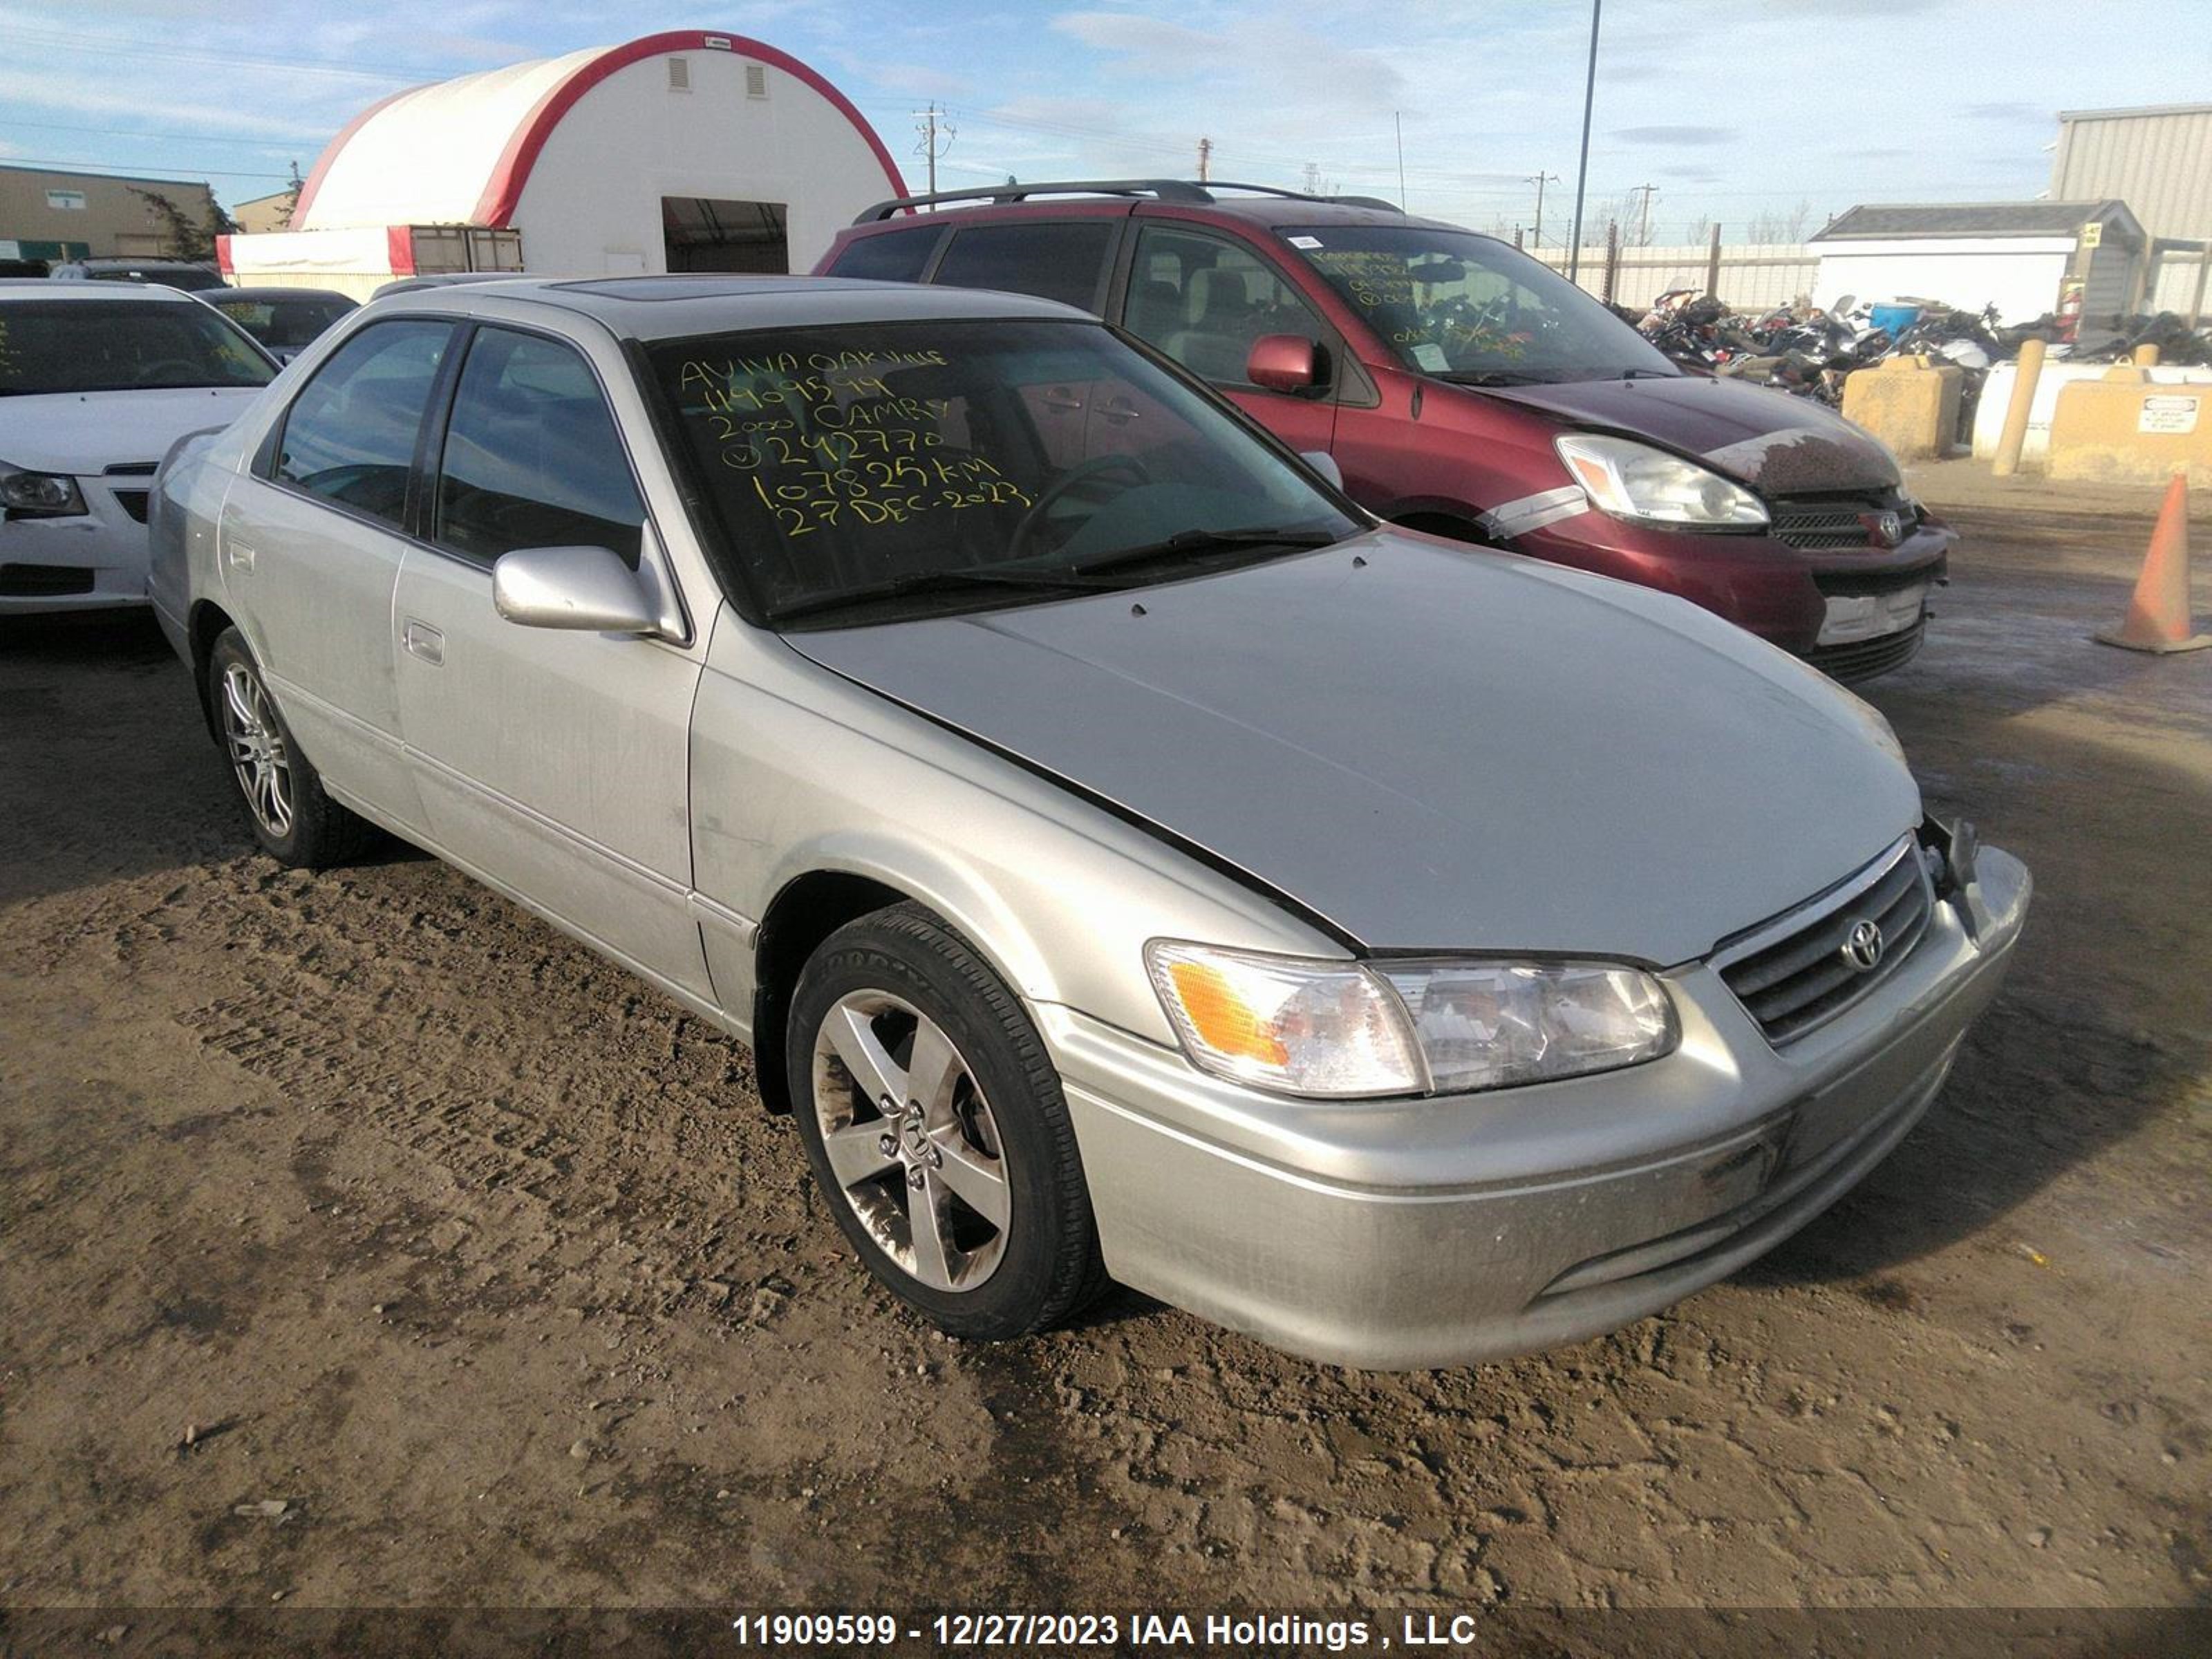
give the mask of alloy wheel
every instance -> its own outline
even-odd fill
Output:
[[[257,676],[243,665],[234,663],[225,669],[222,678],[222,720],[227,747],[237,780],[255,820],[270,837],[280,841],[289,833],[294,819],[293,775],[288,748],[266,693]]]
[[[812,1101],[826,1158],[842,1195],[885,1255],[923,1285],[939,1291],[970,1291],[989,1279],[1004,1256],[1011,1212],[1009,1182],[998,1126],[971,1069],[944,1029],[911,1005],[884,991],[849,993],[830,1010],[817,1033],[812,1065]]]

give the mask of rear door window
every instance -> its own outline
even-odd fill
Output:
[[[1095,219],[1084,221],[976,226],[957,231],[933,279],[938,284],[1016,292],[1097,311],[1116,221]]]
[[[920,281],[943,231],[940,226],[933,225],[919,228],[890,232],[858,238],[845,247],[826,274],[840,277],[909,283]]]
[[[576,350],[555,340],[496,327],[479,328],[460,374],[439,470],[434,539],[438,546],[487,565],[505,553],[523,547],[586,545],[610,548],[635,569],[639,562],[644,508],[611,410],[588,364]]]
[[[405,319],[371,325],[345,341],[298,394],[286,416],[273,471],[276,481],[397,527],[404,520],[408,477],[434,380],[452,341],[453,325],[444,321]]]

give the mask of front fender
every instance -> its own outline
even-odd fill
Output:
[[[1064,787],[798,655],[774,635],[749,626],[725,608],[718,617],[692,720],[691,811],[696,887],[709,906],[731,918],[733,945],[793,882],[822,870],[863,877],[926,904],[970,941],[1026,1003],[1065,1005],[1159,1042],[1174,1041],[1143,969],[1142,945],[1152,937],[1189,938],[1251,949],[1338,957],[1344,950],[1275,901]],[[725,949],[714,964],[716,1000],[738,1018],[749,1018],[755,978],[750,950]]]

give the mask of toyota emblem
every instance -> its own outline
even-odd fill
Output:
[[[1904,525],[1901,514],[1893,510],[1886,510],[1869,516],[1868,527],[1876,545],[1887,548],[1894,548],[1902,541],[1904,534]]]
[[[1840,951],[1849,965],[1859,973],[1871,972],[1881,964],[1885,951],[1885,940],[1880,927],[1872,921],[1863,920],[1854,923]]]

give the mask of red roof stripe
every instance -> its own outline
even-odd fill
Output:
[[[904,196],[908,191],[896,164],[870,124],[840,91],[811,67],[770,46],[740,35],[704,31],[674,31],[651,35],[611,48],[581,65],[544,96],[509,139],[477,204],[473,221],[491,227],[508,227],[538,156],[562,118],[589,91],[621,69],[650,58],[678,51],[726,50],[785,71],[826,98],[866,140],[885,174],[893,195]],[[359,117],[318,163],[316,176],[319,179],[329,158],[374,110]]]
[[[291,216],[288,228],[299,229],[307,228],[309,211],[329,169],[348,143],[372,118],[398,100],[422,88],[405,88],[380,100],[358,112],[322,151],[303,185]]]

